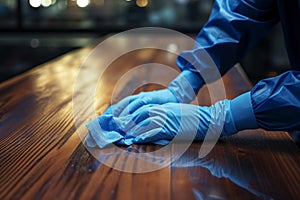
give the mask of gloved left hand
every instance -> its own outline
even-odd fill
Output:
[[[129,145],[135,143],[152,143],[165,145],[176,136],[180,136],[181,139],[190,138],[199,140],[204,139],[209,128],[220,131],[222,135],[230,135],[247,128],[257,128],[255,117],[252,110],[250,94],[249,92],[240,96],[233,100],[223,100],[209,107],[203,107],[189,104],[171,103],[160,105],[147,105],[137,110],[132,114],[121,117],[115,117],[110,114],[103,115],[98,117],[86,125],[89,130],[89,134],[86,139],[88,147],[94,147],[98,146],[102,148],[111,143],[115,142],[122,145]]]
[[[153,104],[178,103],[188,103],[192,101],[196,96],[196,95],[203,84],[203,81],[199,74],[192,72],[188,70],[184,70],[170,83],[166,89],[147,92],[142,92],[136,95],[129,96],[125,98],[113,106],[110,114],[112,114],[116,117],[119,117],[131,114],[143,106]]]

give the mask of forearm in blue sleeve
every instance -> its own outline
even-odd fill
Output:
[[[254,113],[258,126],[267,130],[280,130],[289,131],[300,130],[300,71],[288,71],[276,77],[272,78],[265,79],[257,83],[251,91],[251,97],[252,105]]]
[[[177,64],[182,70],[187,69],[195,72],[206,73],[210,65],[204,62],[208,53],[211,57],[221,74],[222,75],[226,73],[233,65],[240,61],[244,54],[262,38],[279,20],[277,11],[276,4],[273,0],[257,1],[259,0],[216,0],[209,19],[202,29],[197,37],[195,46],[193,50],[182,52],[177,59]],[[207,53],[203,53],[204,50]]]

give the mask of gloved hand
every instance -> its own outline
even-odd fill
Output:
[[[222,129],[222,123],[224,123],[229,104],[229,100],[227,100],[216,103],[215,105],[209,107],[203,106],[204,107],[188,104],[171,103],[160,105],[150,105],[142,107],[131,115],[132,122],[124,123],[122,128],[126,133],[134,138],[131,142],[135,143],[151,143],[166,144],[176,136],[180,138],[180,140],[202,140],[204,139],[209,128],[210,123],[212,123],[213,129],[218,128],[221,133]],[[229,135],[237,132],[234,123],[228,123],[226,128],[222,134],[225,135]]]
[[[174,103],[161,104],[163,105],[152,104],[143,106],[130,115],[127,115],[119,117],[115,117],[112,115],[103,115],[90,122],[87,126],[89,130],[89,134],[86,139],[88,147],[94,147],[96,146],[103,147],[108,144],[116,141],[119,145],[130,145],[134,143],[147,143],[151,142],[156,144],[165,145],[177,135],[181,135],[185,139],[189,138],[192,140],[194,139],[198,129],[199,129],[199,133],[204,132],[202,135],[205,135],[210,119],[210,111],[209,107],[200,107],[195,105]],[[200,133],[197,138],[201,138]],[[203,122],[200,124],[201,118]]]
[[[192,101],[195,97],[201,87],[202,87],[203,83],[202,79],[197,73],[185,70],[179,74],[169,85],[166,89],[148,92],[142,92],[136,95],[133,95],[125,98],[115,105],[113,107],[111,110],[113,115],[116,117],[124,116],[132,113],[138,109],[145,105],[153,104],[176,103],[180,102],[181,103],[188,103]]]
[[[98,146],[101,148],[113,142],[123,145],[129,145],[135,143],[152,143],[165,145],[177,135],[181,140],[194,138],[199,140],[204,139],[209,128],[213,131],[220,131],[222,135],[230,135],[247,128],[257,128],[257,124],[253,112],[251,101],[249,92],[240,96],[233,100],[223,100],[209,107],[203,107],[189,104],[171,103],[160,105],[146,105],[129,115],[118,117],[111,115],[103,115],[90,122],[87,126],[89,130],[89,134],[86,140],[89,147],[94,147]],[[224,123],[224,129],[222,126]]]
[[[150,105],[142,107],[131,115],[132,121],[131,123],[125,124],[125,130],[127,134],[133,136],[134,138],[132,142],[135,143],[145,143],[168,144],[168,141],[172,140],[175,136],[179,136],[183,140],[203,139],[208,129],[208,126],[211,119],[211,107],[202,107],[194,105],[189,104],[167,103],[169,104],[157,105]]]

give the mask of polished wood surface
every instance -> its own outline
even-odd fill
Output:
[[[286,132],[275,132],[260,130],[243,131],[233,136],[221,138],[209,155],[202,159],[197,158],[201,142],[194,142],[179,160],[169,166],[156,171],[145,173],[129,173],[113,169],[99,162],[85,147],[79,137],[73,120],[72,99],[74,84],[81,65],[89,54],[93,47],[88,47],[67,54],[5,82],[0,85],[0,199],[178,199],[299,199],[300,193],[300,162],[299,149]],[[95,109],[98,116],[112,103],[115,103],[130,93],[135,82],[151,76],[160,77],[160,73],[150,68],[141,72],[126,82],[122,82],[112,100],[111,96],[115,86],[125,73],[136,66],[148,63],[161,63],[178,70],[175,63],[176,55],[161,50],[149,49],[131,51],[114,61],[105,71],[101,80],[93,79],[88,80],[87,84],[98,81],[98,85],[95,95]],[[223,77],[226,92],[226,96],[230,99],[250,89],[251,85],[240,66],[236,66]],[[161,147],[154,145],[133,145],[127,150],[136,152],[153,151]],[[200,106],[212,104],[205,86],[200,92],[198,98]],[[150,90],[162,87],[152,84],[148,84],[135,89],[134,92]],[[82,98],[82,112],[92,105],[86,105]],[[160,78],[170,80],[173,76]],[[108,54],[114,49],[107,49]]]

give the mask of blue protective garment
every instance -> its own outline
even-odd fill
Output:
[[[196,96],[196,95],[203,84],[203,81],[199,75],[191,71],[186,70],[181,73],[169,84],[168,88],[162,90],[158,90],[149,92],[142,92],[138,94],[127,97],[120,101],[118,104],[114,105],[112,111],[115,117],[125,116],[132,113],[139,108],[145,105],[153,104],[176,103],[188,103],[192,101]]]
[[[300,71],[288,71],[276,77],[272,78],[265,79],[256,84],[252,90],[251,89],[252,104],[255,114],[257,122],[261,128],[269,130],[282,130],[289,131],[300,130]]]
[[[271,28],[280,21],[282,26],[285,37],[285,41],[292,69],[300,69],[300,39],[299,41],[300,29],[299,23],[300,19],[300,2],[295,0],[291,1],[271,0],[216,0],[211,13],[210,17],[208,21],[201,30],[196,39],[197,42],[193,50],[185,51],[180,54],[177,60],[177,64],[182,70],[187,69],[195,72],[203,70],[201,65],[198,67],[199,59],[199,55],[204,48],[208,52],[214,61],[222,75],[226,73],[233,65],[240,61],[247,51],[261,40]]]
[[[246,52],[258,42],[277,22],[281,22],[283,31],[285,36],[285,42],[290,61],[291,68],[295,70],[300,70],[300,64],[300,1],[295,0],[291,1],[271,0],[216,0],[212,12],[208,21],[202,29],[197,37],[197,42],[193,50],[182,52],[177,61],[178,66],[183,70],[188,70],[196,72],[207,71],[200,62],[203,49],[207,51],[214,61],[222,75],[226,73],[235,63],[239,62]],[[286,131],[300,130],[300,84],[298,71],[290,71],[280,76],[260,81],[251,91],[251,98],[254,111],[244,109],[245,113],[253,112],[260,127],[270,130],[288,130]],[[252,106],[245,102],[240,105],[251,109]],[[233,109],[238,113],[239,108]]]
[[[128,97],[112,107],[103,115],[95,119],[88,124],[89,134],[86,139],[87,145],[91,147],[104,147],[113,142],[124,144],[151,142],[159,144],[167,144],[175,135],[183,133],[187,134],[197,129],[196,139],[203,139],[209,123],[217,124],[221,121],[216,120],[220,115],[226,117],[222,135],[231,135],[241,130],[260,127],[271,130],[282,130],[295,131],[300,130],[300,82],[299,71],[289,71],[279,76],[261,81],[249,92],[242,95],[233,100],[224,100],[210,107],[202,107],[177,103],[182,102],[186,103],[192,100],[199,89],[203,85],[203,81],[199,74],[207,73],[209,66],[203,58],[203,50],[209,53],[222,75],[226,72],[245,55],[248,49],[252,47],[277,23],[281,21],[291,66],[295,70],[300,70],[300,42],[298,38],[300,34],[300,17],[299,13],[300,7],[300,1],[263,0],[216,0],[210,18],[197,37],[195,46],[193,50],[182,52],[177,60],[177,64],[183,71],[175,80],[171,82],[168,89],[144,93]],[[183,118],[189,122],[179,128]],[[178,102],[168,104],[170,102]]]
[[[220,101],[210,107],[193,105],[192,104],[168,103],[160,105],[154,104],[145,105],[129,115],[117,117],[113,116],[111,112],[111,108],[103,115],[98,117],[87,124],[89,134],[86,139],[86,142],[89,147],[98,147],[102,148],[114,142],[120,145],[130,145],[134,143],[151,143],[165,145],[176,136],[183,140],[203,140],[208,132],[208,130],[214,131],[219,130],[222,136],[226,136],[234,134],[243,129],[248,128],[258,128],[257,124],[252,112],[244,113],[253,110],[252,108],[244,107],[241,104],[251,105],[250,91],[240,96],[233,100],[226,100]],[[233,108],[239,108],[237,113],[233,113]],[[243,118],[240,117],[241,112],[245,117]]]

